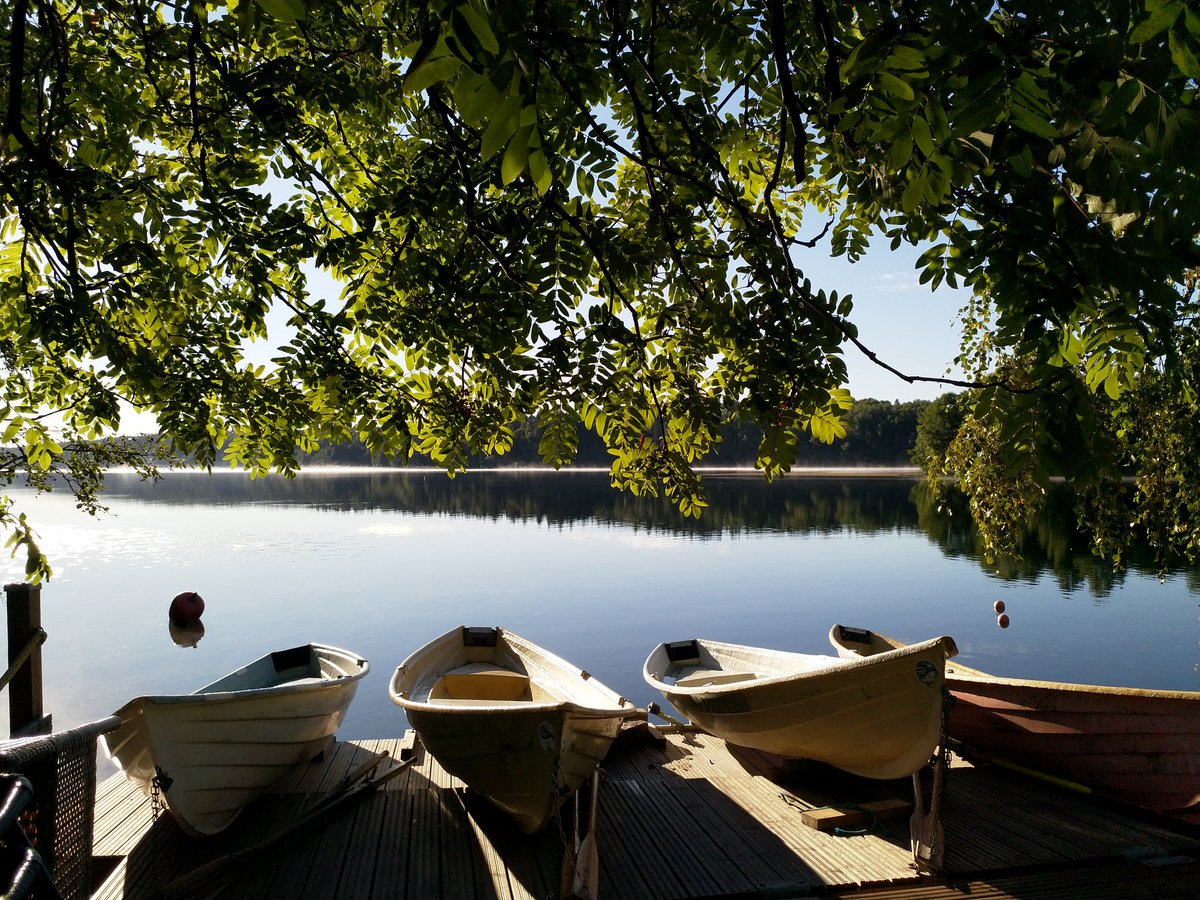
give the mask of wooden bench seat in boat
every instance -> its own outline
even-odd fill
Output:
[[[754,680],[757,674],[751,672],[733,672],[702,669],[684,677],[676,679],[674,683],[675,687],[701,687],[730,684]]]
[[[430,701],[532,701],[530,678],[525,674],[512,671],[490,663],[470,663],[443,673],[429,694]]]

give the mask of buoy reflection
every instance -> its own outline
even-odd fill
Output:
[[[172,640],[177,646],[195,648],[206,631],[203,623],[198,620],[192,623],[178,624],[172,621],[168,623],[169,632]]]

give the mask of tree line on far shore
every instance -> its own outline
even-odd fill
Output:
[[[810,436],[796,446],[795,466],[872,466],[923,465],[928,457],[944,450],[957,430],[961,415],[957,413],[956,394],[946,394],[934,401],[920,400],[897,402],[868,399],[857,401],[848,414],[846,438],[827,444]],[[722,440],[710,462],[717,466],[753,467],[763,431],[756,425],[734,421],[722,429]],[[472,468],[490,468],[543,465],[538,451],[541,429],[534,418],[514,426],[513,448],[504,455],[490,458],[471,457]],[[301,467],[321,465],[386,466],[394,464],[384,456],[373,456],[359,440],[336,444],[324,441],[316,451],[297,453]],[[608,467],[612,460],[601,440],[589,431],[580,431],[578,453],[572,465],[580,467]],[[410,464],[422,464],[420,457],[415,457]]]

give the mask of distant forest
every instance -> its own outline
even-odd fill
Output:
[[[923,400],[900,403],[868,399],[857,401],[848,414],[847,437],[828,445],[811,438],[798,444],[796,466],[878,466],[911,465],[919,418],[932,402]],[[723,432],[723,439],[705,465],[736,467],[754,466],[762,430],[749,424],[731,423]],[[539,466],[542,462],[537,452],[540,430],[535,420],[515,427],[514,448],[503,456],[471,459],[471,467],[480,469],[519,466]],[[387,466],[394,464],[383,458],[374,458],[360,442],[337,444],[324,442],[316,451],[297,454],[301,465]],[[575,466],[608,468],[612,460],[598,437],[593,432],[581,430]]]

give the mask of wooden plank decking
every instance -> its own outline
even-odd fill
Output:
[[[911,800],[908,782],[870,782],[827,768],[732,748],[704,734],[674,734],[657,741],[643,727],[618,742],[604,766],[599,813],[600,897],[623,900],[824,896],[921,898],[1200,897],[1200,836],[1000,769],[957,762],[948,775],[943,807],[946,852],[943,876],[922,875],[912,867],[905,818],[878,823],[861,834],[823,833],[800,822],[803,809],[900,798]],[[96,795],[96,849],[99,868],[112,870],[93,900],[140,900],[153,897],[431,900],[558,898],[564,835],[553,826],[533,838],[522,835],[499,813],[448,775],[418,745],[413,764],[396,778],[318,823],[197,885],[178,881],[199,866],[256,844],[298,820],[305,806],[375,752],[387,749],[397,760],[413,738],[343,742],[248,809],[230,831],[209,839],[187,839],[166,814],[154,822],[149,801],[117,775],[103,781]]]

